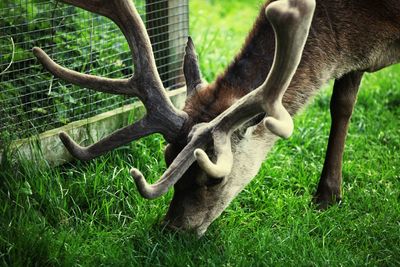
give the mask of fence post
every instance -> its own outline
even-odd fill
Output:
[[[161,78],[164,82],[164,86],[168,88],[168,83],[165,82],[168,81],[168,45],[169,47],[168,38],[169,40],[168,31],[168,0],[146,0],[146,27],[151,41],[154,54],[156,60],[157,68]]]
[[[189,13],[188,0],[170,0],[168,9],[169,13],[169,45],[170,49],[169,54],[169,79],[171,80],[171,84],[176,87],[180,87],[184,85],[184,80],[182,67],[184,54],[184,50],[189,32]]]
[[[182,67],[184,47],[188,33],[188,0],[146,0],[146,25],[153,48],[158,70],[165,87],[168,88],[172,87],[177,88],[183,85],[184,81],[182,73]]]

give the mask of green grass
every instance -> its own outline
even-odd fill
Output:
[[[294,136],[288,140],[279,141],[270,154],[259,174],[212,226],[203,238],[163,231],[159,223],[165,213],[173,192],[155,201],[142,200],[128,174],[130,166],[139,167],[153,182],[165,167],[162,157],[163,141],[159,136],[144,139],[88,163],[74,162],[62,167],[35,166],[28,162],[5,161],[1,167],[0,192],[0,265],[21,266],[242,266],[282,265],[319,266],[364,266],[400,266],[400,153],[400,124],[398,119],[400,114],[400,66],[394,66],[364,79],[347,141],[344,162],[344,202],[324,212],[317,211],[310,203],[322,166],[330,124],[329,111],[330,88],[324,89],[304,112],[295,118],[296,127]],[[206,78],[210,80],[225,66],[239,48],[258,11],[259,1],[197,1],[191,1],[191,31],[201,56],[201,62]]]

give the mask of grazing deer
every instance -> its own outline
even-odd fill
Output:
[[[167,97],[157,71],[150,42],[144,26],[131,0],[62,0],[65,2],[109,18],[117,24],[127,39],[135,64],[135,73],[131,78],[118,80],[97,77],[76,72],[57,65],[40,48],[34,48],[33,52],[46,69],[54,75],[71,83],[103,92],[138,97],[145,105],[147,113],[143,119],[118,131],[98,142],[86,148],[79,146],[65,133],[60,134],[61,140],[72,155],[81,160],[90,160],[126,143],[154,133],[161,133],[169,143],[165,152],[165,159],[169,167],[155,184],[149,185],[138,170],[132,168],[131,172],[141,196],[152,199],[162,196],[174,185],[174,195],[165,219],[170,227],[185,230],[193,230],[200,234],[204,233],[212,221],[216,219],[234,198],[256,175],[267,153],[279,137],[287,138],[292,134],[293,128],[292,118],[327,81],[335,79],[331,105],[332,125],[326,157],[315,199],[322,208],[341,199],[342,157],[347,130],[360,83],[364,72],[373,72],[400,61],[400,2],[396,0],[280,0],[265,3],[256,22],[241,51],[223,74],[210,84],[203,84],[193,43],[189,38],[184,59],[184,71],[187,87],[187,99],[183,111],[177,110]]]

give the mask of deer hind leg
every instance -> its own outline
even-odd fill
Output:
[[[342,166],[342,162],[344,147],[350,120],[356,100],[358,91],[363,74],[363,72],[353,72],[345,75],[335,81],[330,107],[332,121],[327,151],[324,164],[317,191],[314,197],[314,201],[318,204],[319,208],[324,209],[336,202],[340,202],[341,198]]]

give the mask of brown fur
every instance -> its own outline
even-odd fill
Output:
[[[400,3],[396,1],[354,0],[319,0],[307,44],[303,54],[302,61],[284,100],[287,108],[294,114],[306,103],[310,96],[314,95],[323,83],[331,79],[335,79],[351,71],[361,71],[369,68],[374,64],[370,61],[376,51],[385,49],[388,44],[400,39],[400,16],[398,11]],[[269,4],[264,4],[254,26],[240,52],[222,75],[217,78],[215,82],[209,85],[188,100],[184,109],[196,123],[211,120],[232,104],[234,100],[240,98],[263,83],[271,67],[274,55],[275,45],[273,30],[265,15],[264,8]]]
[[[317,0],[317,6],[309,36],[305,47],[300,65],[284,97],[284,105],[293,116],[304,106],[323,84],[332,79],[340,80],[345,74],[368,71],[373,71],[400,61],[400,1],[393,0]],[[184,109],[190,117],[190,121],[186,128],[188,132],[194,124],[210,121],[240,98],[261,85],[265,80],[273,62],[275,47],[273,30],[265,15],[266,2],[261,10],[256,22],[241,51],[223,74],[218,77],[215,82],[205,86],[188,99]],[[219,185],[210,185],[198,184],[199,176],[205,175],[194,164],[175,186],[175,192],[166,219],[172,226],[187,229],[195,229],[201,222],[190,221],[190,218],[199,218],[218,201],[218,191]],[[329,201],[329,198],[340,196],[340,186],[341,176],[330,174],[341,172],[341,156],[344,147],[340,147],[333,152],[328,152],[327,158],[337,157],[332,167],[325,170],[325,177],[331,175],[330,179],[324,179],[324,175],[320,180],[335,184],[333,188],[318,188],[319,192],[325,192],[322,201]],[[341,133],[332,133],[331,138],[339,138],[344,145],[349,115],[346,119],[336,125]],[[342,108],[352,109],[355,99],[354,94],[351,101],[333,100],[333,108],[336,112]],[[172,158],[181,150],[171,144],[167,157]],[[337,90],[342,91],[352,85],[343,80]],[[357,91],[359,85],[355,82],[353,91]],[[345,94],[337,93],[339,98]]]

